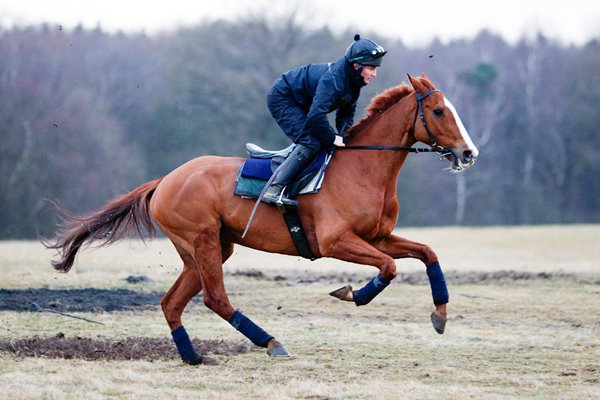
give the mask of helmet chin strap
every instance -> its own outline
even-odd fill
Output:
[[[353,66],[356,71],[358,74],[359,78],[362,83],[363,86],[368,84],[364,81],[364,77],[362,77],[362,71],[364,66],[363,65],[358,63],[354,63]]]

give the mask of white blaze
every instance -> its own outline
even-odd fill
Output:
[[[468,148],[472,153],[472,157],[475,158],[478,156],[478,150],[472,141],[455,108],[451,102],[446,98],[444,97],[445,104],[452,112],[462,137],[466,144],[467,144]]]

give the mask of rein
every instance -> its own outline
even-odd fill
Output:
[[[357,145],[355,146],[348,146],[336,147],[336,150],[341,150],[345,149],[352,150],[380,150],[401,151],[405,151],[414,153],[435,152],[439,152],[438,150],[431,148],[420,148],[406,147],[396,146],[374,145]]]
[[[420,148],[397,146],[375,145],[367,145],[345,146],[335,148],[338,150],[348,149],[349,150],[378,150],[401,151],[406,151],[412,153],[419,153],[434,152],[440,154],[440,157],[444,157],[450,155],[456,159],[456,156],[453,151],[437,144],[437,143],[427,124],[423,111],[422,100],[432,94],[440,91],[436,89],[435,90],[431,90],[422,95],[415,91],[417,106],[413,120],[412,127],[410,131],[412,138],[416,141],[414,134],[417,118],[418,115],[430,139],[431,144],[431,148]]]

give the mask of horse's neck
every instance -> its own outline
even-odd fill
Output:
[[[378,117],[348,142],[348,146],[383,146],[410,147],[415,143],[410,132],[415,109],[412,105],[410,98],[404,98]],[[356,176],[361,176],[379,186],[388,189],[393,186],[395,194],[396,183],[399,172],[408,154],[408,151],[390,150],[351,150],[352,157],[356,157],[355,162],[349,161],[349,168],[360,170]],[[363,173],[368,170],[368,177]]]
[[[409,134],[412,127],[416,106],[413,96],[407,95],[399,100],[393,105],[378,116],[372,117],[372,121],[353,137],[349,141],[351,145],[382,145],[408,147],[414,144],[413,135]]]

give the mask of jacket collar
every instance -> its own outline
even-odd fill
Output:
[[[352,63],[347,62],[344,57],[344,62],[347,73],[348,77],[349,75],[351,85],[358,88],[362,88],[363,87],[367,85],[364,81],[364,80],[360,74],[361,74],[362,67],[357,70],[354,67]]]

